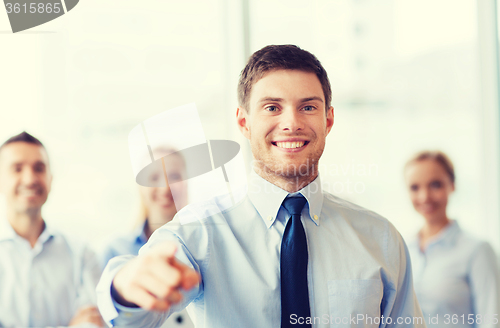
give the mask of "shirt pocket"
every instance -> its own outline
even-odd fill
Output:
[[[383,291],[381,280],[375,279],[366,279],[362,280],[328,280],[328,289],[330,320],[330,327],[341,328],[354,327],[358,328],[379,327],[380,323],[380,309]]]

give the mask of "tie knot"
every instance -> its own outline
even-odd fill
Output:
[[[300,215],[304,206],[305,205],[307,201],[304,196],[300,195],[299,197],[291,197],[285,198],[285,199],[282,204],[282,205],[290,214],[291,215]]]

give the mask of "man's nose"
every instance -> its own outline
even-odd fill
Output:
[[[298,130],[303,130],[304,126],[300,112],[294,108],[285,108],[282,113],[281,116],[281,120],[280,124],[282,129],[286,131],[294,132]]]
[[[34,184],[38,181],[38,176],[34,170],[30,169],[24,169],[22,172],[22,177],[21,175],[22,181],[22,183],[27,186],[30,186]]]

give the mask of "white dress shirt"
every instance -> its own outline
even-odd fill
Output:
[[[203,204],[189,205],[179,212],[173,221],[155,231],[146,245],[140,250],[139,257],[161,241],[172,240],[180,243],[176,257],[202,274],[202,284],[185,293],[184,301],[170,310],[175,311],[189,304],[188,311],[196,327],[218,328],[223,327],[273,328],[280,327],[281,315],[280,274],[280,251],[282,237],[289,215],[281,205],[288,193],[253,173],[246,196],[234,206],[221,213],[216,209],[224,207],[231,197],[217,197]],[[309,254],[308,277],[311,317],[302,319],[311,321],[313,327],[426,327],[412,318],[423,319],[413,290],[411,268],[407,249],[399,233],[387,220],[374,213],[322,191],[319,177],[299,192],[308,200],[301,215],[306,234]],[[114,302],[110,294],[110,285],[115,274],[130,257],[111,259],[98,285],[98,305],[107,323],[122,327],[156,327],[169,315],[124,307]],[[293,323],[301,318],[290,318]],[[386,325],[390,319],[393,325]]]
[[[33,248],[27,240],[17,235],[7,220],[0,217],[0,327],[46,327],[67,326],[79,307],[89,305],[95,305],[95,290],[100,274],[100,268],[95,254],[83,245],[68,239],[47,225]],[[85,327],[96,326],[87,323]]]
[[[498,327],[499,313],[500,281],[497,261],[495,253],[488,243],[477,239],[463,232],[456,221],[452,222],[431,240],[424,253],[420,251],[419,240],[416,235],[409,243],[409,248],[413,266],[415,290],[423,312],[429,327],[453,327],[457,328],[474,327],[490,328]]]

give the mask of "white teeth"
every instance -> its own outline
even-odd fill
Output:
[[[276,142],[276,145],[281,148],[299,148],[303,146],[304,146],[305,142],[303,141],[299,141],[301,142]]]

